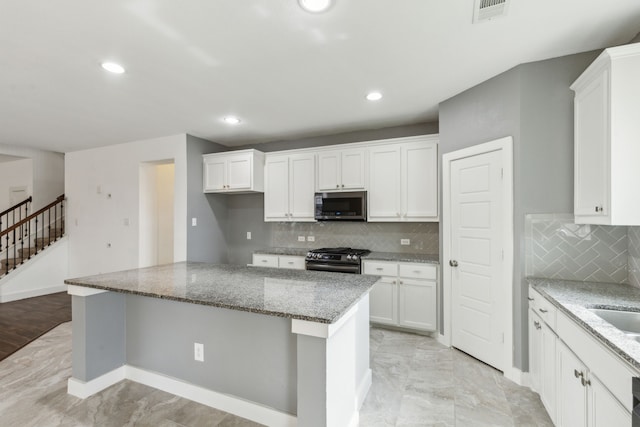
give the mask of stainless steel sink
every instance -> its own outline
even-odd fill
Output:
[[[637,339],[640,335],[640,312],[636,312],[602,309],[590,309],[590,311],[599,317],[625,333]]]

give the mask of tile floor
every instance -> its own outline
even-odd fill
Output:
[[[361,411],[361,426],[541,426],[552,425],[537,395],[504,379],[500,373],[460,352],[443,347],[431,338],[380,329],[371,329],[371,354],[373,374],[373,385]],[[190,426],[257,426],[253,422],[129,381],[123,381],[83,401],[66,394],[66,381],[71,373],[71,323],[65,323],[0,362],[0,427],[97,426],[152,426],[167,427]]]

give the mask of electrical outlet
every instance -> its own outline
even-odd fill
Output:
[[[401,239],[401,245],[410,245],[410,239]]]
[[[315,242],[315,236],[307,236],[307,241],[310,242]]]
[[[249,240],[253,239],[252,238],[252,234],[251,231],[247,231],[246,235],[246,239]]]
[[[197,226],[197,218],[193,217],[195,218],[192,218],[192,224],[190,224],[194,227]]]
[[[298,241],[301,242],[305,242],[306,238],[305,240],[305,236],[298,236]]]
[[[203,362],[204,360],[204,348],[203,344],[199,343],[194,343],[194,360],[197,361]]]

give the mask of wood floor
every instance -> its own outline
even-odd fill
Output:
[[[71,296],[64,292],[0,304],[0,361],[62,323],[71,321]]]

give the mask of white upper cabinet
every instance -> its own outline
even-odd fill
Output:
[[[318,154],[317,189],[320,191],[336,191],[360,189],[365,189],[365,165],[366,151],[360,148],[343,150],[321,151]]]
[[[267,155],[265,165],[265,192],[264,201],[265,221],[285,221],[308,222],[314,221],[315,155],[307,152],[306,154],[276,155]]]
[[[203,155],[203,191],[207,193],[215,192],[222,193],[233,193],[264,192],[264,154],[256,150],[249,149],[230,152],[207,154]]]
[[[438,221],[438,198],[437,137],[422,137],[408,142],[374,146],[369,149],[368,221],[411,222]]]
[[[575,91],[574,108],[575,147],[574,154],[574,211],[576,223],[619,225],[640,225],[640,198],[634,196],[637,184],[640,180],[640,169],[637,164],[640,157],[640,121],[637,114],[640,108],[640,85],[637,80],[640,73],[640,43],[606,49],[570,87]]]

